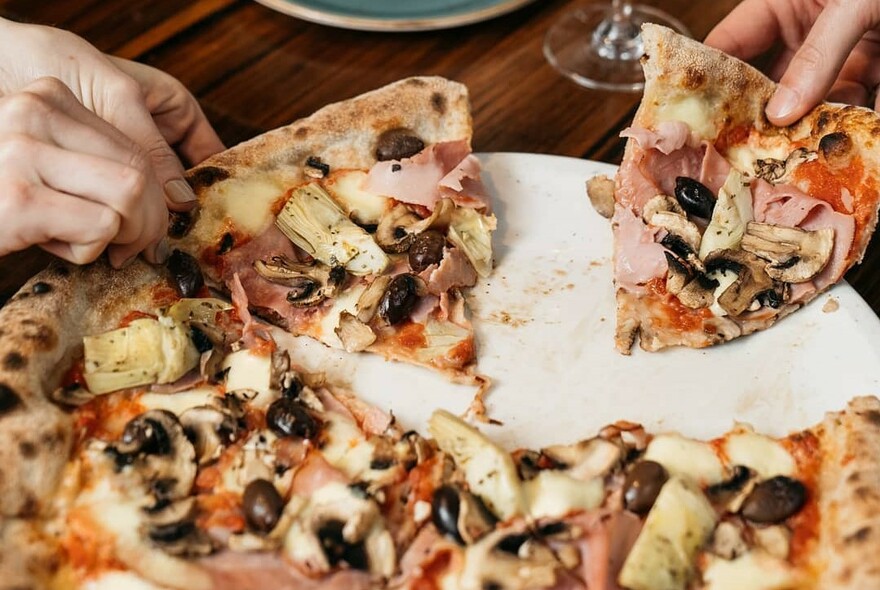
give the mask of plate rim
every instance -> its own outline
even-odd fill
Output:
[[[418,19],[409,18],[391,19],[349,16],[311,8],[298,4],[297,0],[254,0],[258,3],[272,10],[310,22],[322,25],[352,30],[374,32],[414,32],[447,29],[485,21],[514,11],[536,1],[537,0],[501,0],[492,6],[449,16]]]

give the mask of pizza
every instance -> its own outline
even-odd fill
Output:
[[[621,134],[628,139],[623,160],[613,184],[607,179],[592,180],[589,193],[612,218],[614,237],[614,276],[617,298],[616,348],[627,355],[637,338],[642,348],[651,351],[674,345],[706,347],[768,328],[777,320],[799,309],[841,279],[846,271],[861,260],[876,225],[880,194],[880,165],[876,148],[880,117],[872,109],[823,103],[791,127],[773,127],[763,113],[776,85],[751,66],[657,25],[644,25],[646,90],[632,126]]]
[[[534,589],[720,590],[809,588],[860,589],[880,587],[876,557],[880,540],[880,399],[859,397],[815,426],[777,439],[740,424],[716,440],[700,441],[673,432],[650,434],[637,424],[621,421],[571,442],[509,452],[472,425],[442,409],[434,412],[424,433],[414,432],[337,384],[298,369],[296,358],[276,345],[271,327],[247,319],[248,306],[214,298],[204,287],[196,264],[179,253],[166,270],[139,263],[117,272],[103,263],[84,268],[57,265],[34,278],[0,311],[0,452],[3,458],[0,485],[0,588],[187,590],[287,588]]]
[[[421,77],[404,80],[347,101],[327,106],[309,117],[263,135],[206,160],[187,174],[201,204],[194,215],[174,214],[169,232],[174,247],[192,255],[204,267],[209,283],[250,306],[255,313],[296,335],[305,335],[350,352],[368,351],[393,359],[429,367],[463,381],[480,380],[473,373],[476,354],[473,331],[462,291],[490,274],[493,265],[491,236],[496,224],[480,174],[479,161],[470,153],[471,121],[466,87],[440,78]]]

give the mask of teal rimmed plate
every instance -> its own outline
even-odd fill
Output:
[[[268,8],[305,20],[325,25],[349,29],[372,31],[417,31],[450,28],[483,21],[505,14],[530,3],[535,0],[255,0]]]

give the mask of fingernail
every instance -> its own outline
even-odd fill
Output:
[[[165,185],[165,191],[168,196],[174,203],[181,204],[186,204],[191,203],[197,200],[195,193],[187,182],[181,179],[168,181]]]
[[[799,95],[796,91],[784,86],[778,86],[775,93],[767,105],[766,112],[768,116],[779,119],[783,119],[792,113],[796,107],[799,101]]]
[[[95,255],[94,244],[71,244],[70,246],[71,256],[76,264],[85,264],[94,258]]]
[[[170,250],[167,238],[162,238],[157,245],[156,250],[156,256],[158,264],[164,264],[168,258],[170,254]]]

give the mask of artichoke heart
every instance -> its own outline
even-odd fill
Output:
[[[746,230],[746,224],[753,220],[754,216],[751,193],[747,179],[735,169],[731,169],[726,181],[719,191],[717,200],[710,223],[704,232],[699,247],[699,258],[704,261],[708,255],[717,250],[736,249],[739,245]]]
[[[348,272],[357,275],[380,274],[388,265],[390,260],[369,234],[350,220],[325,190],[316,182],[296,188],[275,221],[276,225],[293,243],[324,264],[331,267],[342,265]]]
[[[492,231],[496,230],[497,222],[494,215],[485,216],[470,208],[456,208],[452,215],[448,236],[449,240],[461,249],[481,277],[488,277],[491,272],[493,263],[492,238]]]
[[[470,491],[479,497],[494,514],[502,520],[524,514],[526,506],[526,498],[513,460],[509,454],[477,430],[452,414],[444,410],[437,410],[430,417],[428,428],[441,450],[451,455],[464,472]]]
[[[166,316],[158,319],[148,318],[137,319],[126,327],[95,336],[84,337],[84,377],[91,393],[102,394],[126,388],[156,383],[172,383],[198,365],[199,354],[190,337],[189,332],[183,325]]]
[[[232,309],[231,304],[216,298],[184,298],[176,302],[168,308],[167,313],[168,317],[180,323],[191,322],[199,324],[214,324],[217,313],[226,310]]]

